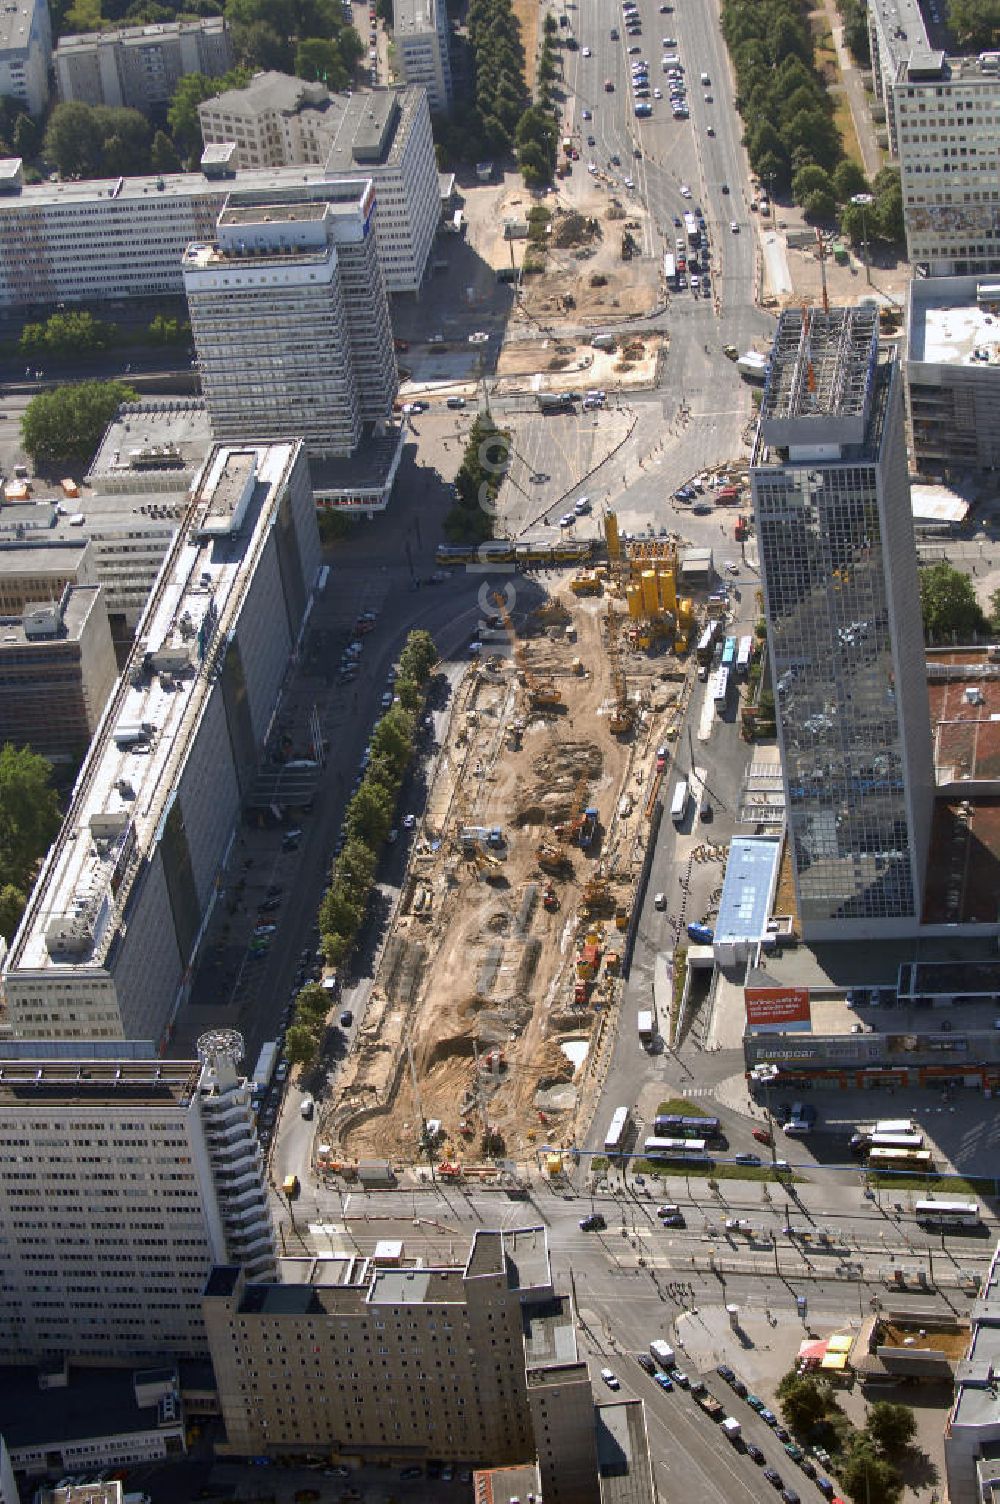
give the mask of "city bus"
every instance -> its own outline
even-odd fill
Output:
[[[926,1146],[922,1133],[898,1132],[876,1132],[867,1141],[867,1151],[869,1155],[873,1149],[900,1149],[909,1151],[922,1149]]]
[[[917,1202],[915,1206],[915,1216],[919,1225],[929,1228],[963,1230],[961,1229],[979,1229],[983,1226],[980,1207],[976,1202],[928,1199]]]
[[[748,635],[740,638],[737,655],[736,666],[737,675],[741,678],[746,676],[751,662],[753,638]]]
[[[654,1119],[654,1133],[658,1136],[688,1138],[702,1138],[707,1141],[718,1138],[721,1134],[721,1124],[719,1118],[709,1117],[689,1117],[676,1114],[657,1114]]]
[[[737,648],[737,641],[735,637],[726,637],[724,643],[721,662],[722,667],[729,669],[733,667],[735,663]]]
[[[630,1111],[628,1106],[618,1106],[613,1115],[606,1136],[604,1145],[605,1151],[608,1155],[621,1154],[624,1148],[625,1141],[630,1123]]]
[[[674,255],[666,252],[663,257],[663,263],[664,277],[666,285],[669,290],[676,290],[676,282],[677,276],[676,261]]]
[[[868,1153],[868,1167],[875,1170],[902,1171],[909,1170],[930,1171],[933,1167],[933,1159],[931,1153],[925,1149],[875,1148]]]
[[[717,709],[725,706],[728,697],[730,670],[725,667],[720,667],[713,676],[710,688],[711,696]]]
[[[711,661],[717,633],[717,622],[710,622],[705,627],[699,639],[696,650],[696,657],[699,665],[708,665]]]
[[[644,1140],[643,1151],[645,1156],[651,1159],[682,1162],[687,1161],[705,1162],[708,1158],[705,1140],[669,1137],[653,1136]]]

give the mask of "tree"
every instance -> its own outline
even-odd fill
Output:
[[[844,158],[836,167],[833,174],[833,189],[839,204],[847,203],[854,195],[871,192],[864,170],[850,158]]]
[[[890,166],[880,170],[873,182],[875,232],[883,239],[894,244],[902,242],[905,235],[900,171]],[[869,220],[873,216],[869,210]]]
[[[1000,589],[996,589],[990,596],[989,625],[994,632],[1000,632]]]
[[[324,1023],[330,1007],[330,993],[319,984],[308,984],[298,992],[295,1002],[295,1017],[297,1022],[303,1023],[311,1028]]]
[[[845,1492],[855,1504],[868,1504],[875,1499],[880,1504],[896,1504],[902,1493],[902,1481],[895,1467],[888,1461],[878,1456],[868,1434],[862,1431],[854,1439],[854,1444],[839,1468],[839,1477]]]
[[[834,219],[836,211],[836,204],[832,192],[818,190],[809,194],[802,204],[804,216],[810,223],[827,222]]]
[[[957,38],[962,52],[977,52],[995,47],[1000,29],[1000,8],[995,0],[950,0],[947,17],[950,28]]]
[[[121,382],[84,381],[39,394],[30,401],[22,419],[21,430],[24,446],[36,463],[43,465],[66,461],[86,462],[93,454],[104,430],[122,404],[138,400],[135,391]]]
[[[50,118],[44,141],[44,153],[63,177],[90,177],[99,175],[102,157],[101,141],[94,109],[80,101],[68,101],[56,105]]]
[[[12,940],[26,905],[26,895],[24,891],[12,883],[6,883],[0,889],[0,934],[8,943]]]
[[[300,78],[323,81],[331,91],[338,92],[347,86],[350,75],[343,63],[337,42],[316,38],[309,38],[299,43],[295,57],[295,72]]]
[[[911,1443],[916,1433],[916,1423],[913,1411],[905,1405],[886,1401],[877,1401],[868,1409],[867,1430],[882,1451],[892,1453],[904,1451]]]
[[[830,174],[822,167],[812,164],[800,168],[794,175],[792,181],[792,193],[796,202],[803,205],[813,193],[821,193],[830,198],[833,192],[833,186]]]
[[[373,756],[384,757],[394,770],[398,779],[407,763],[412,749],[413,726],[410,714],[401,705],[392,707],[380,720],[372,736],[371,743]]]
[[[171,173],[180,171],[182,166],[178,153],[169,136],[161,130],[157,130],[153,138],[150,154],[150,160],[153,171],[160,173]]]
[[[353,938],[360,924],[367,898],[367,892],[363,890],[358,891],[342,880],[338,875],[326,892],[320,906],[320,922],[322,931],[333,933],[340,933]]]
[[[552,38],[556,36],[558,29],[558,24],[554,15],[550,11],[545,15],[544,28],[544,33],[547,38]]]
[[[373,881],[377,866],[377,857],[370,847],[356,837],[347,841],[337,861],[336,868],[338,880],[343,881],[358,891],[367,890]]]
[[[317,1062],[319,1051],[319,1031],[295,1020],[288,1028],[285,1039],[284,1052],[292,1066],[300,1066],[306,1071],[311,1070]]]
[[[29,356],[78,354],[104,350],[117,339],[117,326],[100,322],[88,311],[71,311],[52,315],[42,324],[27,324],[23,326],[18,346],[20,353]]]
[[[0,749],[0,887],[11,885],[25,892],[29,888],[38,863],[57,833],[61,822],[57,796],[51,784],[51,767],[47,761],[26,746],[19,748],[6,742]]]
[[[26,113],[20,113],[15,123],[12,135],[12,142],[15,154],[23,158],[31,158],[37,153],[41,140],[39,124]]]
[[[200,155],[203,145],[197,106],[201,103],[229,89],[243,87],[250,81],[251,73],[245,68],[237,68],[222,76],[211,77],[198,73],[186,74],[179,79],[174,90],[167,113],[167,120],[175,147],[182,157],[187,158]]]
[[[778,1387],[777,1393],[783,1413],[790,1427],[799,1434],[807,1434],[825,1415],[829,1407],[829,1396],[817,1379],[807,1376],[801,1376],[794,1371],[785,1375]]]
[[[425,630],[419,629],[410,632],[400,657],[400,672],[412,676],[421,686],[427,683],[439,656],[433,637]]]
[[[391,825],[392,806],[384,793],[364,781],[348,806],[345,822],[348,836],[358,838],[373,848],[380,848],[385,841]]]
[[[951,639],[966,641],[988,629],[986,619],[978,603],[970,578],[943,560],[920,571],[919,582],[921,608],[925,638],[929,642]]]

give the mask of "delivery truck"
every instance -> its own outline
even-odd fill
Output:
[[[673,1367],[675,1363],[675,1351],[664,1339],[656,1339],[650,1343],[649,1349],[650,1354],[660,1367],[666,1370]]]
[[[638,1014],[638,1032],[641,1042],[648,1048],[652,1043],[654,1032],[654,1018],[651,1010],[640,1010]]]

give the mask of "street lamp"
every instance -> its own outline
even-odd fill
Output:
[[[851,203],[862,208],[863,252],[867,283],[871,286],[871,276],[867,229],[867,210],[874,202],[874,196],[869,193],[859,193],[851,196]]]

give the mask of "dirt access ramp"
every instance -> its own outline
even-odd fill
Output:
[[[608,1018],[617,987],[612,973],[624,939],[614,922],[614,896],[628,898],[641,852],[637,821],[621,824],[622,792],[635,783],[635,761],[647,753],[646,734],[622,742],[609,733],[610,673],[604,642],[604,598],[577,599],[564,588],[519,633],[518,658],[500,656],[470,670],[459,688],[400,909],[354,1059],[348,1067],[333,1133],[346,1157],[417,1160],[421,1118],[441,1123],[440,1156],[478,1159],[488,1123],[493,1151],[522,1157],[536,1141],[571,1142],[573,1121],[596,1032]],[[587,928],[599,936],[603,963],[584,1003],[577,1000],[579,940]],[[581,925],[579,911],[588,880],[605,873],[612,902],[602,917]],[[588,852],[559,832],[589,805],[599,810],[598,836]],[[548,713],[531,712],[524,672],[534,684],[554,685],[560,700]],[[538,849],[544,846],[559,853],[558,871],[542,871]],[[461,841],[462,831],[481,831],[481,839]]]

